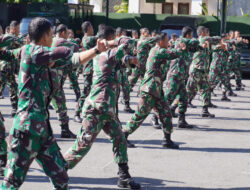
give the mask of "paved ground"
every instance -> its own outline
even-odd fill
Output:
[[[250,81],[243,81],[247,86],[245,91],[237,92],[239,96],[232,98],[233,102],[223,103],[219,101],[222,92],[215,90],[219,97],[213,97],[214,101],[220,108],[210,110],[217,115],[215,119],[201,119],[200,114],[201,110],[199,97],[193,102],[200,107],[193,109],[189,109],[187,115],[187,121],[198,126],[192,130],[180,130],[176,129],[173,134],[173,139],[180,144],[181,150],[168,150],[161,148],[162,131],[154,129],[149,125],[149,116],[141,127],[129,138],[137,144],[137,148],[128,150],[129,158],[129,163],[131,175],[142,184],[144,190],[157,190],[166,189],[175,190],[208,189],[221,189],[250,190],[250,137]],[[75,169],[69,171],[70,181],[70,189],[91,189],[102,190],[117,189],[116,185],[117,175],[117,166],[113,163],[112,156],[112,148],[111,144],[103,132],[101,132],[88,155],[85,157]],[[29,171],[26,180],[21,189],[22,190],[46,190],[54,188],[35,161]],[[60,129],[58,123],[55,111],[51,111],[51,123],[56,137],[63,153],[73,144],[74,140],[65,140],[59,138]],[[70,127],[75,133],[79,130],[81,125],[73,122],[72,120],[75,104],[73,91],[68,88],[68,80],[65,89],[68,102],[67,103],[70,119]],[[0,100],[0,108],[5,118],[5,124],[8,132],[12,124],[10,113],[9,99],[5,90],[6,99]],[[120,119],[124,127],[124,125],[131,115],[120,111]],[[132,95],[131,105],[135,110],[138,100],[134,91]],[[124,107],[120,104],[120,110]],[[173,120],[175,125],[177,120]]]

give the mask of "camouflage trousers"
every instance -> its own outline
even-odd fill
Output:
[[[161,98],[156,98],[149,94],[142,91],[140,97],[136,112],[134,114],[131,118],[129,122],[127,122],[126,127],[124,131],[130,133],[128,134],[132,134],[135,130],[139,128],[140,126],[150,113],[153,108],[155,110],[154,111],[162,123],[162,128],[164,133],[168,133],[169,134],[172,132],[173,128],[172,121],[172,117],[170,109],[166,101],[164,100],[163,93]]]
[[[70,169],[76,166],[76,165],[88,152],[97,136],[102,129],[108,135],[113,146],[114,159],[116,163],[127,163],[128,161],[127,150],[127,146],[125,136],[122,131],[122,127],[120,122],[118,118],[117,118],[115,114],[110,114],[106,112],[104,113],[97,110],[93,108],[89,108],[84,115],[81,129],[78,134],[77,138],[73,146],[65,153],[64,157],[67,162]]]
[[[189,78],[186,86],[189,100],[194,98],[197,92],[197,90],[199,90],[202,98],[202,106],[208,106],[209,104],[209,97],[210,89],[208,79],[208,77],[205,71],[195,69],[191,72],[190,73]]]
[[[66,74],[66,77],[63,69],[56,69],[56,73],[58,78],[58,83],[55,88],[53,93],[51,103],[53,107],[58,115],[58,119],[60,123],[60,126],[64,126],[63,125],[68,123],[69,122],[69,118],[67,112],[66,99],[63,87],[65,79],[67,76]]]
[[[36,135],[32,134],[28,131],[22,132],[16,129],[12,128],[9,138],[9,145],[10,149],[8,157],[8,161],[4,180],[1,186],[1,190],[17,190],[21,186],[25,179],[29,168],[35,158],[38,163],[43,169],[47,176],[49,176],[53,184],[55,189],[60,190],[68,190],[68,177],[66,169],[67,165],[62,155],[54,137],[51,130],[43,137]]]
[[[144,73],[140,68],[136,67],[131,69],[133,70],[132,71],[130,76],[128,77],[130,88],[133,89],[133,88],[137,82],[139,78],[143,78],[144,76],[145,71]]]
[[[16,109],[17,107],[18,98],[17,95],[17,89],[18,85],[17,85],[14,73],[10,72],[0,71],[0,89],[4,90],[4,85],[7,84],[9,91],[10,95],[10,99],[12,107],[12,108]]]
[[[230,79],[228,79],[229,76],[225,73],[227,72],[217,68],[210,68],[209,75],[209,82],[211,90],[212,92],[214,89],[219,83],[220,82],[222,83],[223,87],[222,91],[225,92],[230,91],[231,87],[230,83]]]
[[[3,121],[4,123],[4,120],[0,111],[0,155],[6,155],[7,153],[7,143],[5,139],[5,127]]]
[[[241,86],[242,75],[241,74],[241,65],[240,60],[236,59],[237,60],[229,60],[228,63],[228,69],[230,72],[229,76],[232,72],[235,76],[235,80],[237,85]]]
[[[91,73],[84,74],[83,77],[83,87],[80,98],[79,99],[76,107],[75,114],[78,115],[82,113],[82,110],[85,100],[89,94],[91,89],[92,82],[93,72],[89,72]]]
[[[126,71],[125,69],[121,69],[120,72],[120,77],[121,87],[123,94],[123,98],[124,102],[130,102],[130,85],[128,80],[128,76]]]
[[[168,75],[167,77],[166,84],[167,87],[165,93],[165,99],[168,103],[168,105],[171,105],[175,99],[176,98],[178,98],[178,101],[179,113],[185,113],[187,109],[187,105],[188,101],[187,93],[186,89],[185,80],[181,79],[181,77],[179,76],[172,76]]]
[[[76,74],[76,71],[72,69],[69,69],[68,74],[70,85],[75,93],[75,94],[80,93],[80,89],[78,81],[78,78]],[[64,82],[66,81],[66,77],[64,75],[64,79],[63,77]],[[65,72],[67,72],[66,70]]]

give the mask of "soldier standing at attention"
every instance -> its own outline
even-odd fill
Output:
[[[151,49],[146,65],[146,72],[141,84],[140,98],[137,109],[135,113],[127,124],[124,131],[126,138],[136,130],[142,123],[150,113],[153,108],[156,112],[162,123],[162,128],[164,135],[164,139],[162,143],[163,147],[174,149],[178,149],[180,147],[174,143],[171,139],[171,135],[173,127],[172,122],[172,117],[171,112],[167,103],[164,99],[163,86],[163,82],[166,76],[165,72],[167,72],[162,68],[167,64],[168,64],[167,60],[171,60],[176,58],[181,55],[181,51],[185,49],[184,45],[180,44],[181,49],[176,50],[174,49],[168,50],[168,37],[166,33],[162,33],[156,37],[157,42],[156,46]],[[135,146],[128,141],[127,141],[130,148]]]
[[[85,100],[89,94],[91,89],[93,73],[93,60],[90,60],[85,66],[83,69],[83,87],[80,98],[79,97],[75,111],[74,121],[78,123],[81,123],[82,121],[81,116],[82,110]],[[84,36],[82,39],[82,45],[84,50],[88,50],[96,46],[96,43],[98,38],[97,36],[93,36],[94,34],[94,32],[92,24],[88,21],[87,21],[82,24],[82,30],[84,34]]]
[[[91,90],[85,101],[83,109],[83,116],[82,127],[78,134],[77,139],[72,147],[68,150],[64,156],[70,169],[76,166],[86,154],[87,154],[99,132],[103,129],[105,133],[109,136],[112,143],[115,162],[118,164],[119,169],[118,176],[119,174],[118,185],[119,187],[133,189],[140,189],[140,184],[135,183],[131,177],[128,170],[128,161],[126,140],[119,120],[116,114],[116,104],[119,85],[118,72],[121,67],[126,67],[130,66],[129,62],[122,62],[125,55],[132,50],[134,41],[128,41],[128,42],[117,47],[102,53],[93,60],[93,82]],[[114,40],[115,36],[115,32],[113,28],[105,25],[99,32],[99,39]],[[127,65],[118,65],[125,63]]]
[[[48,106],[50,102],[53,89],[53,83],[50,70],[55,61],[62,59],[67,60],[72,60],[73,65],[83,64],[94,57],[96,53],[107,49],[105,42],[98,42],[97,47],[85,52],[73,54],[69,48],[63,47],[58,47],[50,48],[52,42],[53,34],[52,25],[47,19],[37,17],[30,22],[28,31],[31,43],[13,51],[5,50],[0,50],[0,59],[10,59],[14,55],[20,59],[19,86],[18,85],[19,92],[18,111],[14,119],[13,126],[10,131],[9,142],[10,151],[9,151],[7,168],[5,172],[5,177],[1,185],[1,190],[14,189],[19,189],[24,181],[29,168],[35,158],[46,174],[50,177],[55,189],[60,190],[68,190],[68,177],[66,169],[67,164],[61,155],[60,150],[53,135],[49,120],[49,115]],[[66,64],[69,62],[63,62]]]

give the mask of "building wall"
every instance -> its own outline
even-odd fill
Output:
[[[231,4],[228,10],[228,16],[242,16],[241,9],[242,7],[242,9],[245,14],[248,13],[250,14],[250,1],[248,0],[230,0],[228,1],[232,2],[232,6]]]
[[[161,14],[162,12],[162,4],[160,3],[146,3],[146,0],[140,0],[139,14],[140,13],[146,13],[157,14]]]

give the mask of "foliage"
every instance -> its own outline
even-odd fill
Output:
[[[116,13],[128,13],[128,0],[122,0],[122,3],[119,5],[115,5],[114,7],[114,11],[115,9]]]

